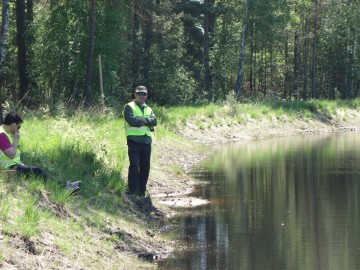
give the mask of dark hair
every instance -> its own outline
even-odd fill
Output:
[[[12,111],[10,112],[5,116],[3,124],[5,125],[9,125],[14,124],[12,123],[18,124],[23,122],[23,120],[19,114],[16,112]]]

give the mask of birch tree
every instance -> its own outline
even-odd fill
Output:
[[[237,98],[240,98],[242,94],[242,88],[244,69],[244,65],[246,53],[245,51],[246,47],[246,39],[245,41],[246,35],[246,28],[248,20],[247,18],[248,12],[248,10],[249,0],[245,0],[245,8],[242,21],[241,41],[240,49],[241,49],[240,57],[239,66],[236,83],[236,88],[235,90]]]
[[[6,53],[6,49],[7,41],[9,26],[9,0],[3,0],[2,5],[2,21],[1,28],[0,47],[0,74],[2,73],[1,72]],[[1,103],[2,105],[2,101],[0,98],[0,124],[4,123],[3,122],[3,115],[2,108]]]
[[[10,16],[9,7],[9,0],[3,0],[2,5],[2,18],[1,31],[1,35],[0,40],[1,38],[0,51],[0,73],[2,68],[4,59],[5,59],[7,42],[9,27],[9,14]]]

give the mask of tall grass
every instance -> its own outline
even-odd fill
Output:
[[[78,113],[69,118],[43,117],[24,115],[25,120],[21,132],[20,146],[23,164],[36,165],[44,169],[49,178],[45,184],[41,179],[8,177],[0,174],[0,220],[11,230],[27,237],[36,235],[41,217],[41,210],[37,207],[41,198],[41,194],[48,193],[47,199],[52,203],[61,207],[71,207],[76,204],[77,208],[85,207],[89,204],[103,208],[113,209],[114,196],[118,197],[125,190],[126,186],[123,174],[124,168],[127,164],[127,148],[123,128],[123,121],[113,116],[94,114]],[[63,186],[66,180],[73,181],[82,180],[81,194],[79,197],[72,196]],[[17,198],[17,205],[12,205],[11,197]],[[79,202],[84,200],[85,204]]]
[[[215,104],[212,103],[194,106],[189,105],[173,107],[164,107],[156,108],[155,112],[159,117],[164,125],[170,130],[174,130],[185,125],[187,121],[193,121],[200,129],[207,127],[201,119],[212,122],[216,125],[224,122],[231,123],[237,122],[246,124],[247,119],[273,118],[278,118],[286,115],[289,119],[293,119],[299,116],[299,114],[308,119],[315,119],[320,112],[323,116],[330,118],[334,115],[338,109],[344,110],[359,109],[360,105],[360,99],[344,100],[316,100],[312,99],[304,101],[303,100],[295,101],[289,101],[278,99],[256,99],[238,102],[233,95],[229,95],[226,100]]]
[[[21,206],[24,205],[24,212],[18,216],[16,224],[18,225],[17,232],[19,233],[23,236],[28,238],[32,236],[37,233],[39,221],[40,221],[41,213],[37,208],[37,204],[38,198],[35,198],[28,196],[21,201]]]
[[[93,197],[106,188],[110,187],[119,192],[123,191],[125,187],[121,173],[127,161],[127,148],[122,126],[123,122],[115,118],[103,117],[96,115],[92,118],[86,114],[84,116],[78,115],[72,119],[61,118],[59,119],[48,119],[40,121],[33,119],[25,120],[21,141],[23,152],[23,163],[34,163],[46,169],[48,174],[58,181],[72,180],[71,181],[81,180],[83,183],[82,195],[86,196]]]

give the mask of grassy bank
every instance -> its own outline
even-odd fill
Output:
[[[122,195],[127,185],[124,179],[124,169],[127,165],[127,149],[123,131],[123,122],[110,113],[105,116],[99,116],[93,113],[87,114],[79,112],[68,118],[58,117],[41,117],[25,115],[25,122],[21,131],[21,141],[22,161],[27,164],[36,164],[44,168],[53,179],[44,183],[38,179],[27,179],[19,178],[11,172],[2,172],[0,179],[0,242],[0,265],[6,268],[27,269],[60,269],[69,267],[73,269],[134,269],[147,264],[137,258],[149,254],[161,253],[168,240],[156,232],[163,218],[162,212],[154,210],[151,204],[146,204],[140,201],[132,201]],[[81,196],[70,196],[55,180],[82,180]]]
[[[155,113],[158,117],[160,124],[156,131],[153,156],[153,168],[151,173],[149,187],[151,194],[150,201],[133,200],[123,194],[126,187],[127,149],[123,128],[123,121],[116,110],[109,110],[105,113],[79,111],[56,116],[40,115],[36,112],[23,112],[25,122],[21,131],[21,143],[22,159],[25,164],[35,164],[47,169],[47,173],[55,179],[81,180],[83,184],[81,194],[77,196],[71,196],[53,180],[44,183],[37,179],[22,179],[10,172],[0,172],[0,267],[11,269],[60,269],[64,268],[79,269],[127,269],[156,268],[156,264],[138,258],[149,258],[169,252],[173,246],[170,235],[163,230],[173,221],[168,217],[175,211],[159,203],[166,197],[175,193],[184,194],[186,189],[193,185],[194,181],[184,174],[185,170],[196,164],[208,149],[194,140],[206,142],[217,142],[235,139],[255,138],[264,133],[264,127],[268,127],[268,135],[287,135],[290,127],[294,127],[294,133],[300,133],[314,127],[338,127],[342,125],[359,125],[359,100],[345,101],[327,101],[285,102],[280,100],[238,103],[231,96],[223,103],[198,106],[166,107],[155,107]]]
[[[264,119],[281,119],[286,118],[290,120],[301,118],[309,121],[313,119],[318,119],[319,114],[328,119],[347,120],[348,117],[352,117],[351,112],[360,108],[360,99],[342,100],[316,100],[298,101],[270,100],[267,99],[252,101],[237,102],[234,96],[230,96],[224,101],[216,104],[212,104],[193,106],[195,105],[174,107],[161,107],[157,109],[157,115],[170,130],[181,128],[190,120],[194,120],[198,127],[203,129],[209,127],[209,125],[230,125],[235,123],[246,124],[255,120]],[[208,121],[207,126],[202,123],[205,118]]]
[[[35,164],[43,168],[52,179],[45,183],[35,178],[26,179],[16,176],[14,172],[0,172],[0,267],[19,269],[61,269],[65,268],[78,269],[122,269],[155,268],[154,264],[149,262],[155,257],[162,256],[170,251],[172,247],[171,240],[164,230],[171,214],[166,206],[159,205],[151,196],[146,200],[130,198],[125,195],[127,166],[127,147],[123,129],[123,120],[118,117],[119,113],[109,109],[105,114],[98,112],[74,112],[69,115],[54,116],[40,115],[36,112],[22,111],[25,122],[21,130],[20,148],[22,152],[22,161],[26,164]],[[165,194],[181,186],[176,182],[180,178],[186,178],[181,167],[171,157],[163,158],[172,151],[194,151],[194,144],[167,130],[161,125],[157,128],[153,156],[153,167],[149,186],[158,193]],[[82,180],[82,187],[80,196],[70,196],[56,181],[69,180]],[[170,147],[176,141],[177,147]]]
[[[360,99],[346,100],[336,100],[332,101],[326,100],[292,101],[284,101],[280,99],[272,100],[267,99],[252,101],[246,101],[239,103],[231,96],[226,101],[216,104],[210,104],[199,106],[191,106],[173,107],[169,108],[163,107],[157,112],[160,119],[162,119],[167,129],[176,132],[189,140],[209,144],[216,144],[230,141],[254,139],[281,136],[287,136],[311,133],[332,132],[340,130],[359,130],[360,104]]]

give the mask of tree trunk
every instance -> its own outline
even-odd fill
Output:
[[[318,12],[317,8],[318,2],[317,0],[313,0],[314,10],[314,19],[313,32],[312,59],[312,98],[318,98],[317,89],[317,80],[316,76],[317,70],[316,72],[317,64],[317,39],[318,19]]]
[[[304,100],[308,98],[308,81],[309,69],[308,65],[309,47],[310,47],[309,40],[307,37],[309,34],[309,28],[306,22],[304,28],[305,33],[304,34],[303,51],[302,70],[303,85],[302,96],[302,97]]]
[[[26,5],[26,25],[32,25],[32,24],[34,20],[33,4],[33,0],[27,0]],[[33,31],[29,31],[29,29],[27,29],[27,44],[31,46],[32,43],[34,43],[34,38]]]
[[[270,50],[270,87],[273,92],[274,90],[274,69],[273,52],[273,45],[272,43]]]
[[[258,88],[261,93],[264,94],[265,94],[264,89],[264,49],[262,46],[261,51],[259,54],[260,59],[259,60],[259,80],[258,82],[259,88]]]
[[[26,105],[25,98],[28,91],[29,84],[28,73],[28,67],[26,45],[26,38],[25,15],[25,0],[16,0],[16,16],[17,36],[18,58],[18,68],[20,87],[19,98],[22,103]]]
[[[9,0],[3,0],[2,5],[2,18],[1,33],[0,56],[0,72],[1,72],[6,53],[6,49],[7,41],[9,26]]]
[[[150,81],[149,83],[150,78],[149,74],[150,74],[151,59],[150,50],[152,45],[153,29],[153,24],[151,12],[151,1],[149,1],[149,3],[144,11],[145,27],[145,36],[144,47],[143,68],[143,72],[144,80],[143,84],[145,84],[148,88],[150,85]]]
[[[2,22],[1,26],[0,49],[0,74],[2,73],[1,72],[6,53],[6,49],[7,41],[9,26],[9,0],[3,0],[2,5]],[[2,101],[0,98],[0,126],[3,122],[3,113],[1,103],[2,105]]]
[[[92,80],[93,58],[94,52],[95,38],[96,16],[96,0],[92,0],[92,4],[89,22],[90,20],[90,39],[89,43],[88,54],[86,70],[86,77],[84,91],[84,107],[88,109],[91,105],[91,86]]]
[[[336,65],[336,59],[332,58],[331,57],[331,62],[329,64],[329,74],[330,86],[330,98],[335,100],[336,98],[336,78],[336,69],[334,68]],[[333,51],[334,51],[333,47],[332,50]]]
[[[26,5],[26,44],[27,52],[28,70],[32,70],[32,64],[34,60],[34,55],[33,46],[35,42],[34,32],[33,28],[34,16],[34,5],[33,0],[27,0]],[[31,76],[31,73],[28,74],[29,83],[29,87],[33,92],[33,89],[36,89],[36,83],[34,80],[34,76]]]
[[[250,93],[254,91],[253,81],[252,77],[253,79],[253,70],[252,65],[249,64],[250,69],[249,74],[249,87],[248,89]],[[252,55],[251,53],[250,62],[252,59]]]
[[[346,98],[351,98],[352,96],[351,74],[352,73],[348,70],[351,70],[350,47],[350,30],[348,25],[347,29],[346,46],[346,47],[345,70],[345,78],[346,94]]]
[[[267,61],[267,57],[265,57],[265,53],[266,49],[264,48],[262,51],[262,61],[264,70],[263,71],[263,81],[262,90],[264,95],[266,94],[268,90],[267,87],[267,68],[268,66]]]
[[[290,81],[289,66],[289,56],[288,35],[285,42],[284,61],[285,61],[284,86],[284,92],[283,94],[285,99],[286,98],[289,96],[289,85]]]
[[[257,40],[255,35],[255,38],[253,40],[253,58],[252,62],[253,76],[252,81],[253,79],[252,85],[253,83],[253,93],[255,94],[258,89],[256,83],[256,82],[258,78],[257,61],[258,61],[257,46]]]
[[[210,48],[209,43],[209,20],[210,4],[209,0],[204,0],[205,11],[204,18],[204,57],[203,62],[204,60],[205,81],[205,92],[208,92],[208,97],[210,101],[212,101],[214,97],[214,95],[212,85],[212,77],[210,67],[210,61],[209,52]]]
[[[249,90],[251,93],[254,92],[253,77],[253,65],[254,47],[254,30],[252,25],[250,29],[251,33],[249,35],[251,36],[250,47],[250,60],[249,65],[250,69],[249,76]]]
[[[354,81],[355,75],[356,69],[355,71],[355,66],[358,62],[357,61],[357,54],[356,56],[357,48],[357,44],[358,40],[357,37],[358,37],[357,33],[358,29],[357,28],[353,31],[355,31],[355,36],[353,40],[354,40],[353,48],[352,53],[352,58],[353,62],[351,68],[351,83],[352,95],[353,97],[355,91],[353,91],[354,87]]]
[[[294,77],[293,81],[293,85],[292,90],[293,88],[293,94],[295,94],[295,96],[298,96],[299,86],[299,34],[297,30],[294,35],[294,46],[293,65],[293,77]]]
[[[132,78],[132,82],[133,86],[139,84],[140,64],[141,61],[140,56],[141,47],[140,49],[140,43],[138,39],[138,32],[140,27],[139,16],[138,14],[139,10],[137,0],[132,0],[132,51],[131,64]]]
[[[239,67],[236,84],[236,90],[235,90],[237,98],[240,98],[242,94],[242,85],[244,69],[245,56],[245,39],[246,35],[245,34],[247,22],[248,5],[248,1],[250,0],[246,0],[245,3],[245,9],[243,17],[242,25],[241,42],[241,47],[240,45],[241,51],[239,65]]]
[[[347,25],[347,38],[346,69],[346,76],[347,84],[346,82],[347,93],[346,97],[349,98],[353,98],[353,91],[354,69],[354,65],[356,64],[355,60],[356,56],[356,34],[357,29],[355,29],[355,36],[351,36],[352,32],[350,28],[353,25]],[[352,11],[352,4],[350,0],[347,3],[347,8]],[[348,23],[351,23],[351,19],[350,22]]]

